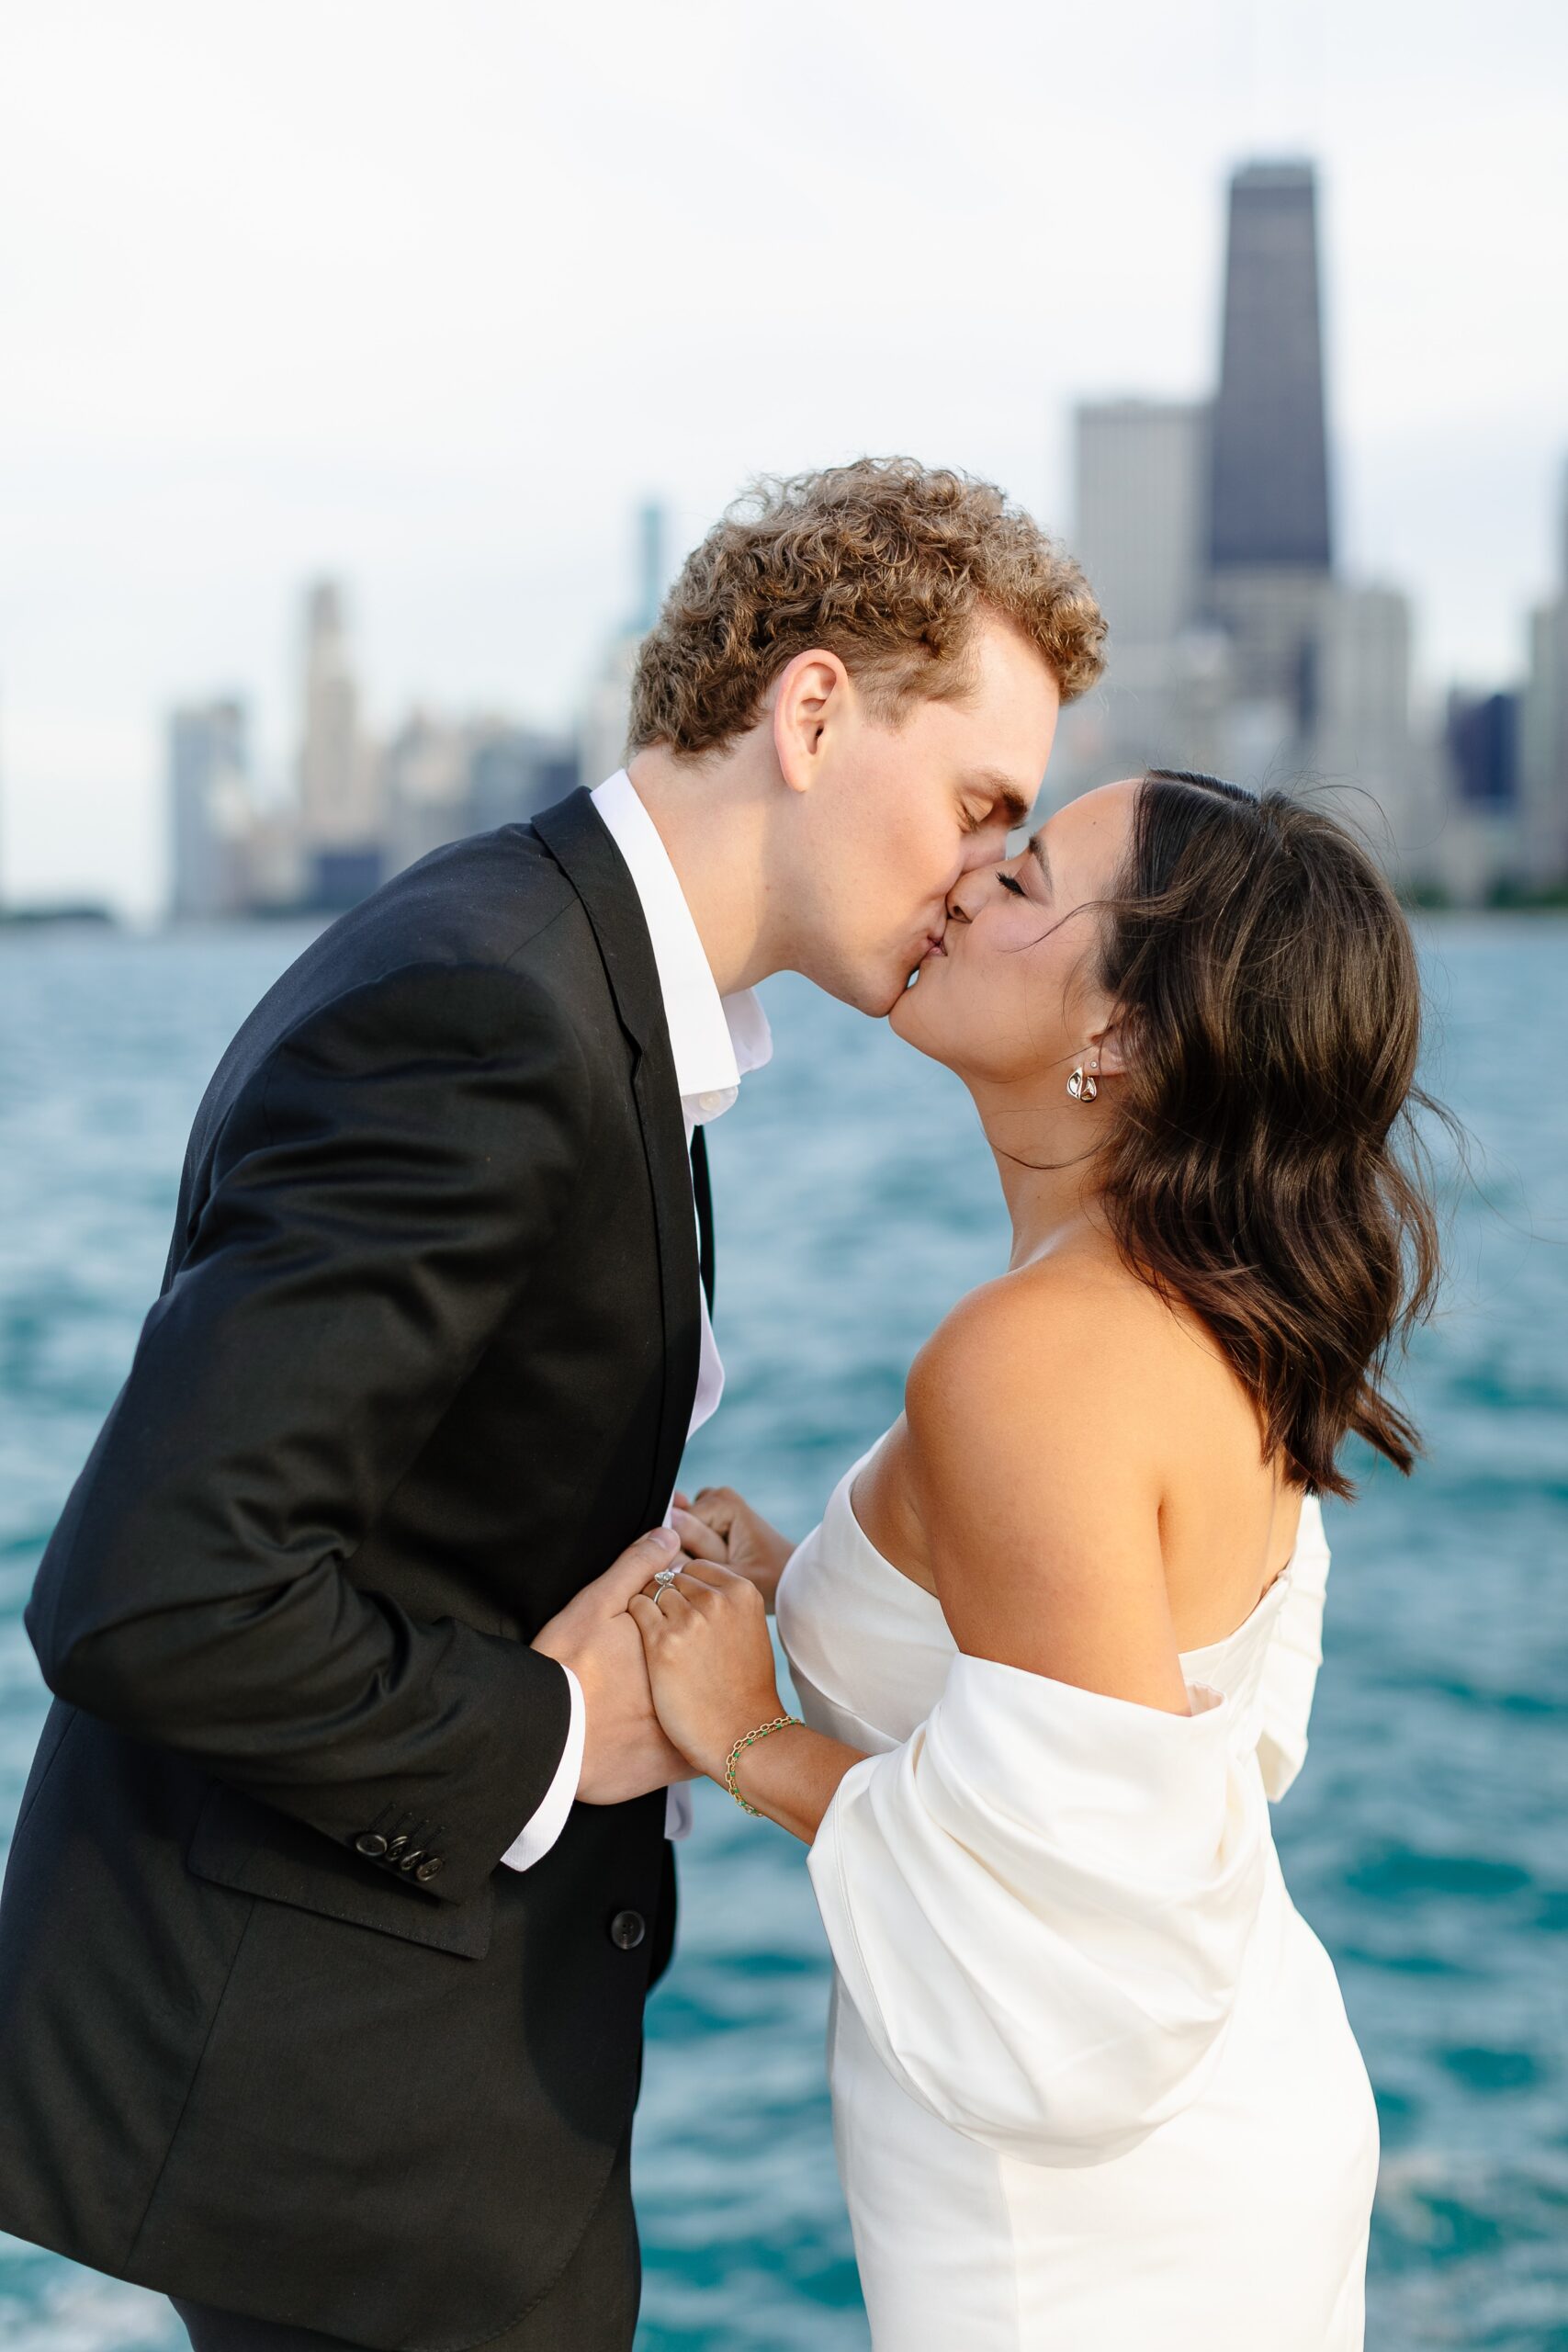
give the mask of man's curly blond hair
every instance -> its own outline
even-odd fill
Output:
[[[896,720],[912,700],[960,697],[972,683],[976,620],[986,612],[1008,620],[1043,656],[1067,703],[1100,675],[1105,624],[1080,568],[995,485],[901,458],[870,459],[786,479],[764,479],[735,503],[688,558],[639,653],[631,693],[629,750],[659,743],[689,757],[718,749],[756,723],[767,688],[795,655],[817,646],[839,654],[879,718]]]

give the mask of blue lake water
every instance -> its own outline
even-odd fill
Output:
[[[1450,1276],[1439,1317],[1421,1335],[1404,1387],[1431,1449],[1413,1484],[1371,1471],[1359,1503],[1329,1514],[1335,1561],[1311,1758],[1276,1822],[1292,1894],[1333,1953],[1381,2103],[1384,2152],[1369,2290],[1373,2352],[1541,2352],[1568,2346],[1568,923],[1492,918],[1434,922],[1423,935],[1438,1035],[1428,1075],[1475,1137],[1475,1184],[1454,1189]],[[66,934],[0,937],[0,1849],[8,1832],[46,1702],[19,1615],[41,1545],[118,1386],[161,1274],[187,1124],[212,1065],[244,1012],[310,933],[264,926],[152,938]],[[779,1050],[711,1135],[719,1227],[719,1320],[730,1388],[687,1474],[739,1484],[784,1527],[803,1533],[845,1464],[896,1416],[908,1359],[951,1300],[1006,1256],[996,1179],[961,1090],[874,1027],[790,980],[767,990]],[[820,2057],[827,1962],[798,1846],[705,1785],[682,1868],[682,1936],[676,1965],[654,1998],[636,2163],[648,2269],[640,2352],[863,2352],[867,2340],[833,2165]],[[164,2302],[0,2235],[0,2342],[11,2352],[184,2352]]]

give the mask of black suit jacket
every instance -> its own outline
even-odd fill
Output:
[[[45,1553],[25,1620],[54,1699],[24,1793],[0,1905],[0,2227],[112,2274],[195,2300],[402,2352],[457,2352],[500,2331],[549,2288],[584,2228],[636,2100],[644,1996],[672,1918],[661,1792],[611,1809],[576,1805],[555,1849],[525,1874],[497,1865],[552,1780],[569,1723],[565,1674],[527,1645],[541,1624],[665,1510],[690,1419],[698,1364],[698,1251],[682,1116],[653,955],[630,876],[585,792],[538,818],[438,850],[332,926],[285,973],[243,1025],[209,1085],[191,1134],[166,1271],[125,1382]]]

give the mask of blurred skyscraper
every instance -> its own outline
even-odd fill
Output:
[[[1259,162],[1238,170],[1231,181],[1220,376],[1213,411],[1208,505],[1208,605],[1232,640],[1235,694],[1243,702],[1274,705],[1304,751],[1317,720],[1319,644],[1332,568],[1314,178],[1309,164]]]
[[[1205,403],[1125,398],[1082,404],[1075,413],[1074,439],[1077,522],[1075,545],[1111,626],[1111,668],[1107,686],[1086,711],[1067,714],[1074,771],[1094,763],[1104,776],[1171,759],[1179,741],[1183,764],[1208,764],[1218,757],[1207,710],[1224,652],[1201,628],[1205,577],[1210,412]]]
[[[1513,810],[1518,797],[1518,724],[1520,697],[1515,693],[1501,691],[1476,695],[1456,688],[1450,692],[1445,735],[1460,801],[1466,807],[1495,813]]]
[[[1201,534],[1208,411],[1196,403],[1126,399],[1083,406],[1077,413],[1076,453],[1082,556],[1092,562],[1097,591],[1117,616],[1118,633],[1124,645],[1168,646],[1190,622],[1200,594],[1202,571]]]
[[[385,876],[396,873],[440,845],[468,831],[468,730],[416,708],[389,738],[381,758],[381,798],[385,822],[380,854]]]
[[[1564,468],[1557,521],[1557,578],[1555,594],[1530,615],[1528,674],[1521,699],[1518,777],[1523,863],[1529,882],[1568,880],[1568,469]]]
[[[469,817],[474,831],[489,830],[504,823],[528,821],[536,812],[565,797],[577,786],[581,772],[578,747],[570,737],[495,720],[481,722],[475,729],[469,759]]]
[[[1386,850],[1406,882],[1423,879],[1439,821],[1431,806],[1438,767],[1412,734],[1410,607],[1395,589],[1345,582],[1334,571],[1314,183],[1308,163],[1249,163],[1231,180],[1218,390],[1213,402],[1118,398],[1080,406],[1075,431],[1076,545],[1110,622],[1105,684],[1065,718],[1051,781],[1055,797],[1152,764],[1214,769],[1252,784],[1304,777],[1362,787],[1378,805]]]
[[[391,736],[382,755],[379,790],[382,878],[387,878],[448,841],[505,823],[524,821],[576,786],[579,770],[575,746],[570,738],[518,726],[494,716],[446,720],[416,708]]]
[[[297,765],[300,832],[306,865],[307,892],[312,902],[330,908],[350,905],[381,878],[379,762],[361,729],[359,685],[350,659],[342,593],[335,582],[323,579],[310,586],[305,601],[300,730]]]
[[[429,851],[468,833],[526,820],[575,787],[579,773],[577,743],[570,734],[526,727],[493,714],[446,719],[416,707],[381,745],[363,726],[358,683],[349,657],[341,594],[334,582],[319,580],[307,592],[295,790],[288,795],[253,793],[244,707],[233,697],[176,710],[169,719],[169,800],[173,842],[171,910],[176,916],[341,911]]]
[[[619,769],[626,758],[630,686],[641,641],[657,619],[662,597],[666,555],[666,516],[661,505],[651,501],[637,510],[637,591],[634,607],[626,624],[613,635],[606,646],[600,669],[589,689],[581,720],[579,735],[581,779],[591,788]]]
[[[1418,716],[1413,698],[1413,619],[1409,598],[1396,587],[1336,581],[1323,600],[1316,635],[1304,643],[1305,684],[1313,703],[1301,741],[1303,766],[1311,780],[1356,787],[1371,795],[1385,831],[1373,827],[1374,845],[1405,884],[1427,885],[1436,871],[1436,849],[1443,828],[1442,772],[1432,725]]]
[[[180,707],[171,713],[167,724],[167,802],[171,832],[171,910],[176,919],[210,920],[232,914],[245,906],[248,889],[247,841],[253,816],[247,722],[244,704],[234,696]]]

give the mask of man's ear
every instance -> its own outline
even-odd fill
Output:
[[[818,775],[826,743],[835,720],[841,717],[853,692],[846,667],[840,656],[826,649],[811,649],[794,657],[775,682],[773,697],[772,723],[775,755],[784,783],[796,792],[808,791]]]

